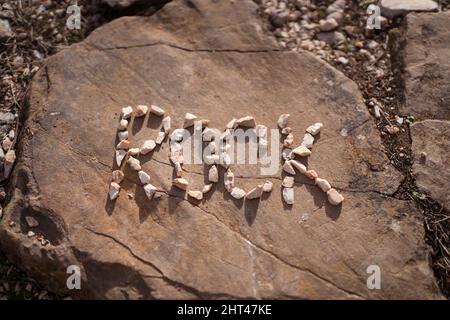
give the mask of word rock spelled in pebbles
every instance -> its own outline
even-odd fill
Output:
[[[292,147],[294,141],[294,137],[292,133],[289,133],[286,137],[283,143],[283,146],[288,148]]]

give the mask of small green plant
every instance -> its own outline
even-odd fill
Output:
[[[413,191],[412,193],[412,197],[416,200],[424,200],[426,199],[426,195],[416,191]]]
[[[414,116],[410,115],[406,117],[406,121],[408,124],[409,125],[413,124],[415,120]]]

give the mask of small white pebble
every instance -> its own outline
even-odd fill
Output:
[[[128,150],[130,146],[130,141],[126,139],[121,141],[117,144],[116,148],[117,150],[121,149],[126,150]]]
[[[315,180],[315,184],[324,192],[326,192],[330,190],[331,189],[331,185],[330,184],[327,180],[320,178],[316,178]]]
[[[145,172],[141,170],[141,171],[138,172],[138,175],[141,183],[145,185],[146,184],[150,183],[150,175],[149,175]]]
[[[327,195],[329,203],[334,206],[336,206],[340,204],[344,201],[344,197],[337,191],[333,188],[331,188],[331,189],[327,191]]]
[[[314,136],[309,133],[306,133],[304,136],[302,143],[302,145],[309,149],[312,148],[314,141]]]
[[[137,159],[131,156],[130,156],[128,160],[127,159],[127,163],[130,167],[132,169],[136,171],[140,171],[141,169],[140,161]]]
[[[194,125],[195,121],[197,120],[197,116],[194,115],[190,113],[186,113],[185,116],[184,121],[183,128],[188,128]]]
[[[118,133],[118,137],[119,141],[121,141],[126,139],[130,136],[129,135],[128,131],[119,131]]]
[[[282,129],[286,127],[287,126],[290,115],[291,114],[281,114],[277,122],[279,128]]]
[[[310,156],[312,152],[306,147],[302,145],[292,150],[292,154],[297,155],[301,157],[306,157]]]
[[[286,176],[283,180],[282,182],[282,186],[286,188],[292,188],[294,185],[294,177],[292,176]]]
[[[151,105],[150,109],[150,113],[154,114],[158,116],[163,116],[165,112],[162,108],[159,107],[154,105]]]
[[[225,189],[229,192],[231,192],[234,187],[235,187],[234,182],[234,175],[230,169],[226,169],[228,170],[224,173],[224,183]]]
[[[290,164],[302,174],[305,174],[307,170],[306,166],[299,162],[295,160],[290,160]]]
[[[290,127],[286,127],[284,128],[283,128],[281,132],[283,135],[287,135],[291,133],[292,133],[292,128]]]
[[[206,164],[218,164],[220,161],[220,156],[215,154],[211,155],[205,155],[204,158]]]
[[[203,193],[208,193],[210,190],[211,192],[211,190],[213,186],[213,184],[207,184],[206,186],[205,184],[202,190]]]
[[[186,179],[182,178],[175,178],[173,181],[173,186],[174,186],[182,190],[187,190],[189,183]]]
[[[164,131],[160,131],[159,133],[158,131],[158,135],[155,141],[155,142],[157,145],[161,145],[165,138],[166,134]]]
[[[323,126],[323,124],[321,123],[316,123],[310,126],[306,129],[306,132],[311,134],[313,136],[317,135],[320,131]]]
[[[163,118],[162,122],[162,126],[165,133],[168,134],[171,128],[171,118],[172,117],[168,116],[164,118]]]
[[[266,181],[263,185],[263,192],[271,192],[273,188],[273,183],[271,181],[267,180]]]
[[[193,198],[197,200],[202,200],[203,198],[203,192],[195,190],[191,190],[189,191],[188,192],[188,196]]]
[[[140,149],[138,148],[131,148],[128,150],[128,154],[132,156],[136,156],[140,153]]]
[[[282,192],[283,198],[286,204],[290,205],[294,204],[294,189],[292,188],[283,188]]]
[[[233,118],[230,122],[229,121],[225,127],[227,129],[234,129],[236,127],[237,119],[235,118]]]
[[[112,173],[112,181],[118,183],[118,184],[122,182],[124,178],[124,173],[120,170],[114,170]]]
[[[292,151],[292,149],[288,148],[283,148],[282,153],[282,158],[285,160],[289,160],[293,158]]]
[[[244,127],[253,128],[256,126],[256,122],[254,118],[255,117],[250,116],[247,116],[240,118],[236,121],[236,125],[239,126]]]
[[[154,150],[156,146],[156,144],[154,140],[145,140],[140,150],[140,153],[144,155]]]
[[[219,180],[218,170],[216,166],[214,164],[209,170],[208,175],[208,179],[210,182],[217,183]]]
[[[124,130],[127,129],[128,124],[128,120],[124,119],[121,119],[119,123],[118,129],[120,130]]]
[[[282,167],[284,171],[290,174],[295,175],[296,173],[291,163],[291,161],[294,161],[292,160],[287,160],[283,165],[283,167]]]
[[[121,113],[121,117],[122,119],[126,119],[130,118],[133,112],[133,108],[131,106],[127,106],[127,107],[122,108]]]
[[[250,199],[248,200],[260,198],[263,192],[263,185],[258,185],[258,186],[249,191],[246,195],[246,199]]]
[[[135,117],[141,117],[146,115],[149,109],[148,106],[144,105],[138,105],[136,108]]]
[[[109,190],[109,196],[110,200],[114,200],[118,197],[120,189],[120,185],[119,184],[115,182],[111,182]]]
[[[243,189],[236,187],[234,187],[230,193],[230,194],[233,198],[238,200],[243,198],[246,194],[246,193]]]
[[[116,162],[119,167],[121,166],[123,160],[127,153],[125,150],[117,150],[115,151],[116,157]]]
[[[151,200],[153,199],[157,190],[158,189],[154,186],[150,184],[146,184],[144,187],[144,191],[148,199]]]
[[[283,145],[283,146],[288,148],[292,147],[294,141],[294,137],[292,133],[289,133],[284,140]]]

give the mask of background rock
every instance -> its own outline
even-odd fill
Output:
[[[88,39],[50,58],[33,82],[27,119],[19,145],[20,157],[13,173],[12,198],[5,210],[5,219],[16,223],[0,228],[0,244],[9,257],[58,291],[66,289],[66,266],[74,264],[82,267],[82,290],[75,292],[79,297],[116,298],[440,298],[427,258],[429,250],[424,241],[424,231],[420,214],[410,203],[380,195],[394,193],[402,177],[390,166],[383,151],[379,136],[355,83],[308,53],[280,52],[272,38],[263,33],[253,1],[232,2],[196,0],[171,2],[151,18],[124,17],[94,31]],[[172,168],[166,157],[169,145],[163,144],[154,154],[143,157],[142,166],[152,177],[152,183],[165,191],[159,201],[147,202],[136,173],[125,172],[127,178],[122,184],[122,194],[114,204],[107,200],[107,191],[114,164],[114,148],[120,107],[139,103],[162,105],[172,117],[175,128],[182,125],[184,112],[192,112],[211,121],[211,126],[221,128],[232,118],[253,114],[258,122],[275,128],[279,114],[290,113],[294,136],[300,139],[308,126],[316,122],[325,123],[307,163],[347,198],[342,207],[328,206],[325,194],[299,175],[294,187],[296,202],[292,209],[282,206],[280,173],[272,177],[274,192],[258,201],[234,200],[225,192],[221,183],[198,204],[188,202],[182,191],[171,188]],[[256,166],[233,165],[236,184],[248,190],[260,183],[259,170]],[[155,122],[133,123],[131,141],[137,145],[159,130]],[[373,263],[381,267],[384,286],[382,290],[368,290],[366,268]],[[46,247],[27,237],[28,227],[23,223],[29,214],[40,223],[34,232],[51,241]],[[193,189],[200,189],[204,181],[203,166],[187,166],[187,177]],[[298,222],[305,212],[311,214],[306,224]]]
[[[420,13],[409,14],[406,18],[406,29],[404,37],[405,45],[401,58],[403,60],[405,71],[404,77],[405,87],[405,97],[406,101],[405,106],[400,110],[406,115],[412,115],[421,120],[428,118],[450,120],[450,11],[440,13]]]
[[[420,122],[411,125],[412,149],[415,160],[413,167],[413,171],[418,187],[430,194],[432,198],[438,201],[449,210],[450,208],[450,196],[448,192],[448,183],[450,180],[450,121],[428,120]]]
[[[410,12],[415,11],[437,11],[439,7],[437,2],[432,0],[381,0],[380,2],[381,14],[386,17],[393,18],[397,16],[401,16],[405,15]]]

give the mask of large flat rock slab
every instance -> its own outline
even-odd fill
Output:
[[[415,160],[412,171],[416,179],[417,186],[423,190],[429,193],[432,198],[438,201],[449,210],[450,208],[450,196],[448,192],[450,177],[450,122],[438,120],[427,120],[415,123],[411,126],[412,148]]]
[[[402,58],[404,63],[405,71],[404,77],[405,85],[405,96],[406,102],[401,111],[406,115],[412,115],[421,120],[428,119],[437,119],[450,120],[450,11],[439,13],[419,13],[409,14],[406,18],[405,45]]]
[[[308,298],[312,299],[441,298],[428,261],[429,249],[425,243],[422,217],[411,203],[387,196],[397,189],[403,177],[389,165],[376,128],[355,83],[310,54],[280,51],[271,37],[263,32],[253,1],[172,1],[151,17],[123,17],[97,29],[88,39],[50,58],[33,82],[26,122],[20,141],[18,162],[13,172],[12,197],[5,211],[5,223],[0,229],[0,244],[13,261],[19,262],[40,280],[53,285],[55,290],[65,291],[67,265],[79,265],[82,271],[82,289],[70,293],[83,298]],[[114,164],[114,148],[121,106],[141,103],[162,105],[172,117],[175,126],[181,126],[186,111],[211,120],[210,127],[221,128],[233,117],[254,115],[258,123],[275,128],[279,114],[290,113],[295,142],[299,144],[307,126],[320,120],[324,125],[307,165],[329,180],[346,198],[341,207],[330,207],[324,194],[308,181],[296,176],[294,207],[285,207],[281,199],[281,170],[269,178],[261,175],[256,165],[233,165],[237,185],[247,190],[268,178],[274,182],[274,191],[260,200],[235,201],[224,191],[222,179],[206,200],[194,203],[178,190],[170,188],[173,170],[167,158],[168,144],[164,144],[142,162],[144,170],[151,175],[152,183],[165,191],[160,199],[148,202],[135,174],[127,170],[120,197],[113,203],[107,200],[108,187]],[[131,142],[136,145],[155,135],[160,126],[150,119],[133,124]],[[189,165],[185,176],[196,190],[203,185],[205,168],[201,165]],[[381,270],[381,290],[370,290],[367,286],[367,267],[377,264]],[[40,222],[32,231],[51,241],[45,247],[28,235],[27,215]]]
[[[379,3],[381,10],[381,15],[391,18],[408,14],[410,12],[423,12],[436,11],[440,8],[437,2],[432,0],[381,0]]]

